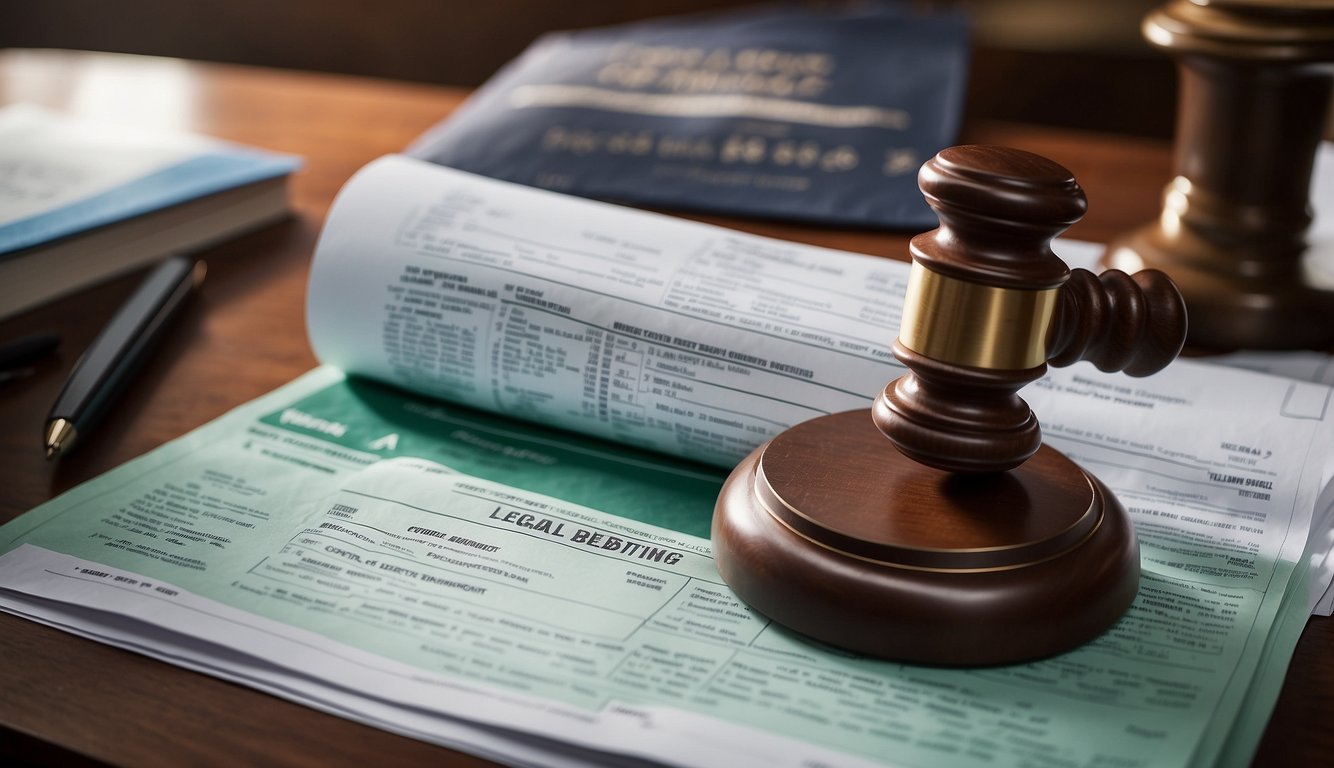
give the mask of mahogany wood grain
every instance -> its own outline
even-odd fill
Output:
[[[210,272],[199,298],[98,432],[58,465],[45,462],[41,449],[41,424],[74,360],[137,282],[137,274],[81,293],[75,308],[49,306],[0,322],[0,341],[48,328],[64,334],[60,352],[36,367],[35,376],[0,387],[0,522],[287,382],[315,364],[304,334],[303,303],[309,260],[320,224],[337,190],[353,171],[376,156],[401,149],[419,132],[448,113],[467,95],[461,90],[375,80],[78,52],[0,50],[0,103],[27,101],[70,112],[106,116],[131,111],[146,121],[301,154],[307,161],[294,180],[295,219],[210,251]],[[261,764],[275,766],[483,765],[484,761],[342,720],[252,690],[141,657],[6,615],[0,615],[0,762],[58,765],[102,764],[152,766]],[[1043,154],[1071,170],[1089,195],[1090,211],[1067,235],[1100,243],[1158,214],[1158,192],[1171,176],[1171,147],[1164,141],[976,121],[965,126],[965,141],[1013,146]],[[1255,764],[1265,766],[1317,765],[1334,753],[1334,621],[1314,617],[1307,625]],[[696,217],[766,235],[895,258],[906,258],[907,233],[836,230],[777,223]]]

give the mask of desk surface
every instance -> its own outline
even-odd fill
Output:
[[[0,387],[0,522],[192,429],[316,366],[303,329],[307,268],[320,225],[337,190],[356,169],[377,156],[396,151],[459,104],[466,92],[442,87],[101,54],[0,50],[0,104],[25,101],[83,115],[187,130],[301,155],[306,163],[293,182],[294,219],[209,251],[209,279],[180,324],[95,435],[60,463],[46,463],[39,443],[45,415],[76,358],[136,284],[138,274],[88,290],[76,298],[0,322],[0,341],[47,328],[63,334],[61,353],[39,365],[34,376]],[[270,696],[0,614],[0,762],[15,758],[38,764],[226,765],[401,765],[453,758],[453,764],[483,765],[480,760],[342,720]],[[1012,145],[1047,155],[1072,170],[1088,193],[1090,211],[1070,236],[1099,242],[1155,216],[1170,166],[1170,146],[1146,140],[969,121],[963,141]],[[1334,749],[1334,620],[1310,619],[1255,763],[1261,766],[1323,764]],[[895,258],[906,258],[906,236],[712,218],[717,223],[772,236]]]

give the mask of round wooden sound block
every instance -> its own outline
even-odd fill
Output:
[[[720,494],[713,521],[712,544],[721,575],[743,600],[770,618],[816,640],[865,654],[910,662],[944,665],[988,665],[1035,659],[1070,649],[1102,633],[1124,613],[1138,592],[1139,547],[1126,513],[1107,488],[1057,451],[1043,444],[1035,456],[1009,473],[953,474],[923,466],[899,453],[873,423],[867,410],[828,415],[793,427],[757,449],[734,470]]]

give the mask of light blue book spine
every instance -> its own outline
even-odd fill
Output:
[[[22,250],[233,188],[289,174],[300,165],[299,158],[238,147],[227,147],[194,156],[99,193],[53,210],[43,212],[0,226],[0,259]]]

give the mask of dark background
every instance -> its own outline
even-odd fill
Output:
[[[63,48],[135,53],[342,73],[464,86],[478,85],[545,31],[606,25],[649,17],[753,4],[753,0],[361,0],[38,0],[0,3],[0,47]],[[974,44],[969,93],[969,117],[1002,119],[1161,138],[1171,137],[1175,118],[1176,66],[1142,40],[1139,22],[1157,0],[957,0],[974,19]]]

